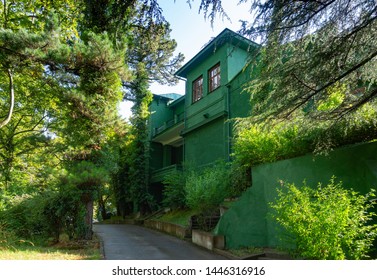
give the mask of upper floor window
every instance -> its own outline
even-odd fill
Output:
[[[199,100],[203,97],[203,76],[198,77],[193,83],[193,90],[192,95],[193,93],[192,99],[193,97],[193,103]]]
[[[209,79],[209,92],[211,92],[218,88],[220,85],[221,78],[220,73],[220,63],[218,63],[218,64],[211,68],[208,73]]]

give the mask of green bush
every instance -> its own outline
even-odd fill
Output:
[[[223,202],[225,198],[229,197],[231,193],[230,182],[230,172],[226,165],[222,163],[219,163],[214,166],[205,168],[202,172],[194,171],[190,172],[186,180],[185,189],[187,205],[192,209],[201,211],[202,212],[209,212],[216,208]]]
[[[291,158],[309,153],[326,153],[332,149],[341,146],[370,141],[377,139],[377,104],[366,104],[356,111],[336,120],[311,119],[304,115],[280,122],[272,120],[259,124],[247,119],[239,120],[237,127],[234,148],[234,159],[242,165],[250,167],[265,163]]]
[[[21,238],[30,238],[42,235],[46,228],[42,215],[44,204],[46,200],[43,196],[39,195],[31,196],[33,195],[24,195],[22,196],[18,196],[13,198],[11,202],[12,206],[9,206],[7,210],[2,211],[0,214],[0,220],[6,225],[8,230],[12,232],[17,236]]]
[[[373,217],[377,215],[371,209],[376,202],[370,199],[375,196],[374,190],[364,196],[353,191],[342,188],[342,183],[336,183],[333,177],[325,187],[319,184],[317,188],[311,188],[305,185],[299,189],[293,184],[284,185],[278,189],[278,197],[276,201],[270,204],[274,210],[272,216],[294,239],[297,250],[297,254],[301,257],[308,259],[366,259],[371,248],[374,240],[377,235],[377,226],[373,221]]]
[[[0,221],[0,251],[3,250],[17,250],[20,246],[25,247],[30,247],[35,246],[33,242],[26,240],[15,235],[15,233],[10,231],[6,223]]]
[[[181,209],[190,208],[196,210],[214,210],[210,208],[216,208],[226,197],[237,197],[251,185],[251,170],[247,167],[241,166],[236,163],[227,164],[223,162],[217,162],[214,166],[208,167],[201,171],[196,170],[186,165],[183,170],[177,170],[166,175],[164,179],[163,201],[162,202],[164,207],[169,207],[173,209]]]
[[[13,206],[5,210],[0,212],[0,222],[6,225],[7,229],[12,232],[16,236],[20,238],[24,238],[33,240],[40,237],[46,238],[52,238],[58,242],[60,233],[66,233],[72,238],[80,236],[82,231],[84,212],[83,206],[80,200],[80,194],[76,193],[72,190],[66,190],[58,192],[47,192],[40,194],[18,197],[14,198],[12,202]]]
[[[163,196],[163,200],[162,202],[164,207],[169,207],[175,209],[186,208],[187,204],[186,203],[186,199],[185,186],[188,172],[186,171],[174,170],[176,171],[172,172],[165,176],[163,183],[164,185]]]
[[[85,214],[85,208],[81,200],[81,193],[74,189],[66,189],[66,190],[50,194],[48,200],[45,201],[43,208],[42,214],[41,216],[45,224],[45,232],[48,236],[53,238],[57,242],[61,233],[67,233],[70,239],[77,238],[81,238],[84,236],[86,228],[84,220]]]

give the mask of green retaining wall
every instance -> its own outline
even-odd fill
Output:
[[[309,155],[258,166],[253,168],[252,172],[253,180],[252,187],[248,189],[240,199],[222,216],[216,229],[216,234],[225,235],[227,248],[237,248],[245,246],[266,247],[277,247],[288,244],[283,244],[280,238],[284,233],[272,220],[268,218],[269,209],[268,204],[276,198],[276,189],[279,185],[278,181],[281,180],[301,186],[304,179],[308,186],[317,186],[318,182],[327,183],[334,174],[337,178],[336,181],[342,181],[345,188],[351,188],[361,193],[365,194],[372,188],[377,188],[377,142],[372,143],[362,144],[338,149],[331,152],[326,156],[317,156]]]

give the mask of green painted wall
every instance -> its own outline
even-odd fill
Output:
[[[252,77],[251,69],[252,65],[243,70],[236,76],[233,79],[229,84],[229,119],[240,117],[245,117],[250,116],[251,112],[251,106],[250,95],[245,89],[250,81]]]
[[[150,106],[149,109],[151,114],[149,120],[150,135],[152,135],[152,131],[154,128],[162,126],[165,122],[173,118],[174,114],[173,110],[170,110],[167,104],[170,100],[169,99],[157,96],[154,96]]]
[[[221,83],[222,85],[227,82],[227,78],[228,74],[227,69],[227,62],[226,57],[227,51],[227,47],[228,46],[224,45],[214,51],[210,56],[202,61],[198,66],[194,67],[188,72],[186,84],[186,104],[190,105],[192,102],[192,85],[193,81],[197,79],[199,76],[203,75],[203,97],[206,97],[208,94],[208,70],[210,69],[218,63],[220,63],[221,79]],[[197,102],[200,103],[201,100]]]
[[[224,124],[225,118],[221,117],[203,126],[198,129],[191,132],[185,136],[185,161],[196,166],[200,166],[212,163],[220,159],[227,160],[227,149],[225,141],[225,133],[226,133]]]
[[[231,81],[243,68],[244,67],[249,55],[245,50],[233,45],[229,44],[228,43],[227,55],[228,61],[227,59],[228,69],[228,74],[227,81]]]
[[[219,48],[199,65],[188,72],[186,86],[186,116],[184,133],[185,143],[185,161],[190,162],[195,162],[199,165],[206,165],[220,159],[228,160],[229,154],[229,141],[231,134],[231,126],[226,121],[230,110],[233,117],[239,117],[247,115],[245,112],[249,113],[250,109],[249,97],[245,94],[241,95],[241,83],[249,78],[249,72],[246,71],[240,74],[242,77],[247,76],[247,78],[237,78],[230,88],[228,82],[237,76],[244,66],[248,55],[246,51],[231,44],[226,44]],[[221,73],[221,86],[213,92],[208,93],[208,70],[220,61]],[[192,104],[192,82],[201,75],[203,75],[203,98]],[[231,109],[228,104],[233,104]]]
[[[305,180],[309,186],[317,186],[318,182],[327,183],[333,175],[343,182],[344,187],[351,188],[364,194],[368,192],[371,188],[377,188],[377,143],[369,143],[338,149],[332,152],[327,156],[317,156],[309,155],[296,158],[258,166],[252,169],[253,182],[252,187],[246,191],[242,197],[223,215],[215,232],[226,236],[226,246],[229,248],[237,248],[243,246],[253,246],[276,247],[282,244],[279,237],[281,232],[274,222],[268,218],[268,203],[274,200],[276,196],[276,189],[279,185],[277,180],[281,180],[299,185]]]
[[[163,145],[159,143],[151,142],[150,147],[150,161],[149,163],[151,171],[157,170],[158,169],[163,168],[163,157],[164,149]]]

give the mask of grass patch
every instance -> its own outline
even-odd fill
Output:
[[[229,249],[229,252],[234,255],[242,258],[250,255],[263,253],[263,249],[262,248],[252,247],[241,247],[243,248],[235,249]]]
[[[174,210],[166,213],[157,219],[158,220],[171,223],[174,224],[180,225],[185,227],[189,226],[189,220],[192,215],[194,215],[198,214],[198,212],[194,210],[188,209],[184,210]]]
[[[101,257],[99,241],[96,239],[89,241],[65,241],[49,246],[45,245],[36,245],[29,243],[15,243],[10,246],[0,248],[0,260],[99,260],[103,257]]]

